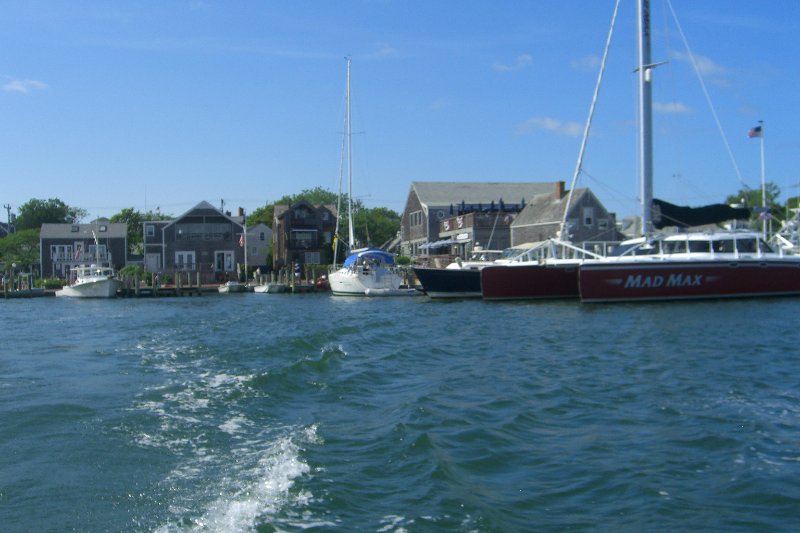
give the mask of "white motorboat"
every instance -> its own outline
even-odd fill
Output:
[[[234,293],[241,293],[247,291],[247,285],[236,281],[228,281],[218,286],[218,292],[223,294]]]
[[[93,265],[84,265],[73,268],[72,273],[73,277],[71,282],[60,290],[56,291],[56,296],[85,298],[111,298],[117,296],[117,290],[122,286],[122,282],[116,278],[113,269],[108,267]]]

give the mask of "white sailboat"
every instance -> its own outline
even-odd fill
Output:
[[[402,288],[403,280],[399,271],[393,254],[376,248],[352,249],[355,242],[353,219],[352,190],[351,101],[350,94],[351,60],[347,57],[347,72],[345,126],[345,139],[347,146],[348,172],[348,240],[347,244],[348,256],[340,267],[333,265],[328,276],[332,294],[338,296],[368,296],[409,295],[419,293],[414,289]],[[336,236],[334,242],[334,262],[337,255],[339,242],[338,236],[340,215],[336,227]]]

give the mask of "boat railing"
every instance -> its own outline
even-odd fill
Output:
[[[556,239],[551,239],[541,242],[510,257],[508,262],[543,262],[549,259],[579,260],[584,259],[599,259],[607,256],[619,242],[615,241],[588,241],[578,244]]]

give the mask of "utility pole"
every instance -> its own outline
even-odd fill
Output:
[[[13,233],[11,223],[11,205],[6,203],[3,207],[7,210],[7,233],[9,234]]]

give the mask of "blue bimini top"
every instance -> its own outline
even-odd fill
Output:
[[[359,261],[370,260],[378,264],[389,266],[395,265],[395,259],[393,254],[377,248],[367,248],[363,249],[357,250],[344,260],[343,267],[349,267],[358,263]]]

